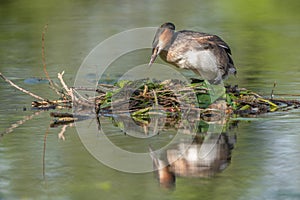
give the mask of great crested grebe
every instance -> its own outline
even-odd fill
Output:
[[[179,68],[188,69],[199,75],[204,79],[209,81],[212,84],[220,84],[230,74],[236,74],[236,70],[231,55],[231,51],[228,45],[219,37],[215,35],[199,32],[187,30],[175,31],[175,25],[169,22],[161,25],[156,32],[152,45],[152,54],[149,66],[152,65],[158,55],[165,61],[174,65]]]

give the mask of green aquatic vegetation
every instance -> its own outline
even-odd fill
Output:
[[[271,99],[263,97],[250,90],[236,86],[232,86],[210,85],[207,81],[193,80],[192,83],[187,83],[177,80],[169,80],[161,81],[145,79],[134,81],[123,80],[115,84],[115,89],[111,91],[107,91],[103,97],[103,94],[98,102],[100,109],[105,110],[105,112],[112,112],[112,110],[120,112],[127,112],[136,118],[140,117],[142,118],[149,117],[149,112],[152,111],[154,106],[159,106],[157,110],[163,110],[167,116],[172,116],[172,113],[177,113],[179,117],[181,112],[188,112],[192,109],[197,109],[201,112],[206,112],[207,117],[207,110],[214,110],[214,116],[217,112],[215,111],[221,107],[227,115],[236,114],[241,116],[252,115],[256,115],[268,112],[274,112],[283,108],[283,105],[279,106],[282,102],[286,102],[286,100]],[[293,104],[295,108],[300,106],[299,101],[294,101]],[[224,109],[223,102],[227,102]],[[286,106],[292,104],[287,102]]]

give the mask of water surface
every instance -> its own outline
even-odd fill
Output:
[[[299,55],[300,25],[299,1],[217,1],[138,1],[134,3],[130,1],[53,1],[45,2],[33,1],[1,1],[0,6],[0,71],[16,83],[45,98],[54,99],[57,95],[45,84],[26,84],[24,80],[31,77],[44,77],[41,54],[41,34],[45,24],[49,24],[46,36],[46,54],[47,68],[51,77],[55,78],[58,72],[65,70],[65,81],[72,86],[77,71],[81,63],[91,50],[100,42],[112,35],[129,29],[141,27],[155,27],[166,21],[172,21],[180,29],[190,29],[218,34],[231,46],[235,63],[238,69],[238,77],[229,79],[228,83],[251,89],[263,95],[269,96],[276,80],[275,94],[286,94],[283,98],[293,98],[299,100],[299,96],[289,96],[299,94],[300,59]],[[285,112],[266,114],[256,119],[243,120],[229,135],[235,134],[237,139],[231,157],[231,161],[225,170],[209,178],[193,178],[179,177],[176,181],[176,189],[171,191],[161,188],[152,173],[134,174],[119,172],[100,163],[85,149],[74,127],[67,128],[64,141],[58,139],[59,128],[47,129],[50,123],[49,112],[42,112],[9,133],[2,135],[0,141],[0,199],[177,199],[299,199],[300,172],[299,149],[300,137],[299,133],[300,115],[299,109]],[[17,91],[1,81],[0,88],[0,130],[2,134],[13,124],[36,112],[29,109],[32,98]],[[102,126],[111,131],[109,137],[114,141],[134,150],[135,141],[123,142],[129,139],[108,119],[104,119]],[[150,56],[145,49],[132,59],[124,58],[124,66],[139,63],[147,63]],[[43,158],[44,136],[48,130],[45,162],[45,178],[43,174]],[[121,64],[116,61],[113,73],[120,74],[117,66]]]

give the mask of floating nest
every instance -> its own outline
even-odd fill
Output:
[[[300,102],[296,100],[288,100],[263,97],[253,91],[236,86],[226,85],[228,86],[210,85],[207,81],[193,80],[190,84],[179,80],[169,80],[161,81],[155,80],[144,79],[132,81],[123,80],[115,84],[99,84],[96,90],[94,88],[95,97],[84,97],[84,91],[91,91],[91,89],[85,88],[72,88],[72,97],[73,101],[67,106],[73,108],[77,116],[76,121],[82,117],[78,116],[94,113],[98,116],[130,115],[136,121],[148,120],[152,115],[164,115],[170,118],[187,118],[185,119],[199,118],[206,121],[215,121],[225,117],[254,117],[264,113],[280,111],[291,109],[299,108]],[[56,114],[52,112],[51,116],[63,119],[60,113]],[[36,101],[32,107],[39,108]],[[68,113],[66,117],[71,117]]]
[[[134,116],[142,114],[147,112],[153,108],[158,107],[170,115],[174,115],[187,110],[198,110],[204,112],[208,110],[224,110],[228,114],[243,115],[241,116],[257,115],[269,112],[273,112],[283,110],[299,108],[300,102],[296,100],[292,100],[278,99],[263,97],[253,91],[238,87],[237,85],[233,86],[229,85],[225,86],[211,85],[205,81],[197,80],[193,80],[192,83],[187,83],[177,80],[156,81],[144,79],[145,80],[131,81],[122,81],[112,86],[110,85],[100,84],[96,91],[100,95],[95,97],[94,101],[98,112],[102,114],[120,113],[127,112]]]
[[[221,119],[239,116],[242,117],[253,117],[265,113],[295,109],[300,107],[300,101],[264,97],[252,91],[247,89],[229,85],[225,86],[221,85],[212,85],[205,81],[194,79],[189,83],[179,80],[174,79],[161,81],[157,80],[144,79],[131,81],[129,80],[122,80],[114,84],[98,84],[97,88],[69,88],[65,83],[63,79],[64,72],[58,74],[58,78],[61,83],[61,87],[49,80],[50,86],[58,95],[58,100],[49,100],[41,97],[15,84],[0,73],[1,78],[15,88],[37,99],[32,102],[32,109],[45,110],[67,108],[68,110],[73,109],[72,113],[51,112],[51,117],[55,118],[53,126],[73,122],[79,120],[83,120],[90,117],[125,115],[129,116],[137,121],[149,120],[152,115],[163,115],[169,118],[176,119],[180,118],[193,121],[194,120],[216,121]],[[92,92],[93,95],[87,95]]]

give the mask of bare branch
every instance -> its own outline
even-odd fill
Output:
[[[42,33],[42,55],[43,69],[47,79],[48,79],[49,82],[52,87],[53,87],[53,83],[49,76],[49,75],[46,68],[45,52],[45,34],[48,28],[48,24],[47,23],[44,27],[44,31]]]
[[[1,73],[0,72],[0,77],[12,86],[24,93],[25,93],[37,99],[44,101],[45,99],[37,95],[30,92],[29,91],[22,88],[17,85],[8,79]]]
[[[44,27],[44,31],[42,33],[42,57],[43,69],[47,79],[49,82],[50,86],[58,95],[62,96],[61,94],[55,86],[52,80],[51,80],[47,71],[46,61],[45,54],[45,35],[48,28],[48,24],[47,23]]]
[[[66,91],[67,93],[71,98],[73,101],[73,93],[71,88],[70,90],[66,84],[63,79],[64,71],[62,73],[58,73],[58,78],[60,81],[63,87]]]

